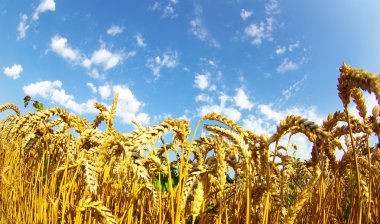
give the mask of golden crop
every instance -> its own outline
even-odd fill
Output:
[[[321,126],[295,115],[289,116],[278,125],[276,133],[271,136],[265,134],[260,136],[244,129],[224,116],[214,113],[208,114],[200,120],[194,133],[190,134],[190,124],[186,121],[169,118],[154,127],[144,127],[135,121],[136,129],[130,133],[119,133],[113,126],[117,102],[116,95],[110,111],[103,105],[95,103],[99,113],[92,123],[85,119],[71,114],[60,108],[52,108],[22,115],[14,104],[0,105],[0,112],[11,109],[17,114],[7,116],[0,123],[0,221],[7,223],[205,223],[380,223],[380,152],[378,146],[370,143],[369,139],[380,138],[379,104],[371,112],[367,111],[361,91],[373,92],[380,102],[380,77],[363,70],[358,70],[344,64],[340,67],[341,75],[339,79],[338,90],[344,109],[329,115]],[[299,161],[288,153],[288,147],[280,144],[280,139],[288,133],[292,134],[303,133],[312,144],[311,160]],[[361,118],[350,115],[348,106],[352,97]],[[209,135],[202,134],[195,140],[198,125],[208,120],[211,124],[203,125]],[[334,150],[343,150],[345,155],[339,160],[335,158]],[[169,133],[172,138],[171,142],[165,142],[162,136]],[[101,122],[106,122],[106,128],[103,132],[97,128]]]

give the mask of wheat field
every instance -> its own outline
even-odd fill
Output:
[[[22,115],[15,104],[0,105],[0,112],[7,110],[14,111],[0,122],[0,219],[2,223],[185,223],[380,223],[380,152],[377,144],[380,139],[380,76],[343,64],[340,68],[341,73],[338,82],[338,93],[343,105],[342,110],[332,113],[320,125],[296,115],[289,116],[278,124],[276,133],[259,135],[244,129],[234,122],[219,114],[213,113],[204,116],[192,132],[188,121],[169,118],[154,126],[145,127],[134,120],[135,129],[129,133],[120,133],[114,127],[114,119],[117,103],[117,94],[110,109],[99,103],[93,104],[100,112],[92,122],[56,107]],[[291,154],[289,146],[280,144],[280,140],[289,132],[291,136],[298,133],[305,135],[312,145],[311,158],[302,162]],[[363,91],[374,94],[379,102],[372,111],[367,111]],[[348,109],[351,98],[361,117],[354,117]],[[335,158],[335,150],[343,151],[343,158]],[[196,135],[201,126],[206,131]],[[105,131],[98,128],[104,121]],[[170,136],[170,140],[165,140],[164,136]],[[295,144],[292,150],[298,149]]]

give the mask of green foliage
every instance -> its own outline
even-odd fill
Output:
[[[31,97],[29,96],[25,96],[24,99],[24,107],[27,107],[31,101],[34,103],[32,104],[34,108],[35,108],[37,112],[45,109],[42,103],[36,100],[32,100]]]
[[[169,190],[169,174],[166,174],[162,172],[160,172],[158,176],[153,180],[154,185],[156,189],[162,192],[168,192]],[[178,185],[179,179],[178,175],[177,168],[173,167],[172,166],[170,170],[171,174],[172,188],[174,188]]]

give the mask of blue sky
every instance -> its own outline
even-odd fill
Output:
[[[170,0],[156,1],[103,1],[99,0],[85,1],[39,0],[34,1],[2,0],[0,4],[0,87],[1,93],[0,104],[12,102],[22,107],[22,99],[27,94],[49,106],[59,106],[92,120],[96,113],[91,104],[94,100],[110,105],[114,94],[119,91],[119,102],[116,125],[121,132],[131,130],[131,120],[135,119],[146,125],[154,125],[169,116],[188,119],[194,128],[199,118],[207,112],[219,112],[234,120],[242,126],[259,134],[273,133],[278,122],[289,114],[297,114],[319,123],[330,113],[342,109],[336,88],[340,65],[344,61],[355,67],[364,68],[375,73],[380,73],[380,1],[370,0],[359,1],[347,0],[309,2],[300,0],[288,1],[269,0],[247,1],[243,0],[199,1]],[[375,100],[366,95],[372,105]],[[299,144],[307,144],[299,137]]]

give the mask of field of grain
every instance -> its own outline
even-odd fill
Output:
[[[11,110],[15,111],[0,122],[0,219],[4,223],[203,223],[380,223],[380,152],[377,143],[380,137],[380,104],[371,111],[367,111],[362,91],[373,93],[380,102],[380,77],[363,70],[355,69],[343,63],[340,69],[341,74],[338,83],[338,93],[343,105],[342,110],[330,114],[321,126],[296,115],[289,116],[278,125],[276,133],[270,136],[266,134],[260,136],[244,129],[224,116],[214,113],[204,116],[192,132],[188,121],[169,118],[156,126],[145,127],[134,121],[136,128],[130,133],[120,133],[113,127],[117,101],[117,95],[109,111],[103,104],[95,103],[99,113],[93,122],[67,112],[61,108],[51,108],[21,115],[15,104],[0,105],[0,112]],[[302,162],[290,153],[289,146],[280,144],[281,138],[288,133],[292,134],[303,133],[312,144],[311,159]],[[351,97],[359,113],[360,118],[351,115],[348,107]],[[335,149],[344,151],[343,157],[338,160],[335,156]],[[106,127],[103,132],[98,127],[103,121]],[[164,140],[163,135],[167,134],[171,137],[171,141]],[[200,135],[196,134],[201,127],[206,130]]]

